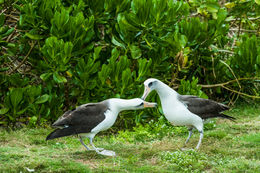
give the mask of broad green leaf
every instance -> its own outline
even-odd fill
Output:
[[[37,104],[41,104],[47,102],[49,99],[49,95],[47,94],[45,94],[37,98],[35,103]]]
[[[217,14],[217,21],[219,26],[221,22],[224,21],[227,15],[227,11],[224,9],[220,9]]]
[[[15,120],[13,116],[8,114],[5,115],[12,121],[14,121]]]
[[[64,77],[58,74],[58,72],[56,72],[53,74],[53,78],[55,82],[59,83],[63,83],[67,82],[67,79]]]
[[[122,76],[122,80],[121,95],[122,95],[125,88],[129,87],[129,85],[131,82],[131,78],[132,74],[131,76],[131,71],[128,67],[127,69],[123,71]]]
[[[227,2],[229,3],[225,3],[225,7],[228,8],[234,8],[232,7],[236,6],[235,2]]]
[[[4,25],[5,21],[5,16],[6,15],[2,14],[0,16],[0,27]]]
[[[19,105],[22,100],[23,96],[23,90],[20,88],[15,88],[13,89],[12,89],[10,93],[10,97],[11,103],[14,109],[16,109],[18,105]]]
[[[131,45],[130,47],[131,55],[133,59],[137,59],[141,57],[142,55],[141,49],[137,46],[135,45]]]
[[[112,43],[117,46],[124,48],[125,48],[125,45],[124,44],[119,42],[118,40],[119,39],[114,36],[112,36]]]
[[[206,4],[206,7],[209,12],[214,13],[218,12],[219,6],[217,4],[209,3],[211,4]]]
[[[15,29],[14,28],[10,28],[6,33],[2,35],[4,37],[10,35]]]
[[[256,59],[257,64],[260,65],[260,54],[259,54]]]
[[[255,0],[255,3],[259,5],[260,5],[260,0]]]
[[[139,31],[139,29],[129,23],[126,19],[125,14],[119,14],[117,18],[117,19],[120,29],[124,30],[133,31]]]
[[[41,85],[37,86],[33,86],[29,85],[26,87],[26,95],[28,96],[27,98],[29,99],[30,103],[34,102],[35,98],[39,96],[41,93]]]
[[[7,32],[9,28],[8,26],[2,26],[4,27],[0,27],[0,34],[3,34]]]
[[[24,22],[24,18],[23,15],[20,15],[19,25],[22,26]]]
[[[7,46],[8,44],[6,41],[2,40],[0,40],[0,46]]]
[[[64,55],[63,59],[64,63],[67,63],[69,60],[71,56],[71,53],[73,48],[73,44],[71,42],[67,42],[64,44],[60,46],[64,46],[63,51],[64,49]]]
[[[24,112],[30,107],[26,107],[26,108],[21,110],[17,112],[17,115],[21,115],[25,113]]]
[[[9,67],[2,67],[4,68],[0,68],[0,72],[3,72],[9,70]]]
[[[40,77],[43,81],[45,81],[53,74],[51,73],[43,73],[45,74],[41,74]]]
[[[1,109],[0,110],[0,115],[2,115],[8,112],[9,110],[9,108],[3,108]]]
[[[186,36],[185,35],[181,35],[180,38],[179,42],[182,48],[184,48],[185,47],[188,40]]]
[[[31,125],[35,125],[37,121],[37,117],[36,116],[32,116],[29,121],[30,126]]]
[[[44,37],[40,35],[35,34],[31,34],[27,32],[26,34],[25,32],[25,36],[29,37],[30,39],[37,40],[43,39]]]
[[[15,48],[15,44],[13,43],[8,43],[7,46],[9,48]]]
[[[93,58],[94,56],[94,61],[99,58],[99,55],[102,49],[102,46],[98,46],[100,47],[95,47],[94,50],[94,55]]]

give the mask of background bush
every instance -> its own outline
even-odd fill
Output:
[[[257,99],[260,95],[259,84],[260,76],[259,1],[222,1],[210,0],[196,1],[154,0],[27,0],[1,0],[0,31],[0,53],[1,57],[0,76],[0,96],[1,100],[0,109],[0,125],[4,126],[29,124],[30,126],[43,125],[47,122],[52,122],[66,110],[88,102],[95,102],[114,97],[127,98],[140,97],[143,91],[142,81],[150,77],[158,78],[183,94],[192,94],[205,98],[209,97],[213,99],[234,103],[239,96]],[[132,127],[131,125],[155,117],[160,117],[160,111],[150,110],[131,112],[124,112],[117,123],[118,127]],[[148,100],[159,101],[158,96],[152,94]]]

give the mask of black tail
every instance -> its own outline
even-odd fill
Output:
[[[49,140],[61,137],[68,136],[76,134],[74,129],[70,127],[66,128],[60,129],[57,129],[55,130],[49,134],[46,138],[46,140]]]
[[[222,113],[221,113],[217,116],[219,117],[231,120],[231,121],[235,121],[236,119],[236,118],[226,115]]]

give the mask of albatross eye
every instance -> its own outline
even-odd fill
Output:
[[[148,85],[148,86],[150,89],[153,84],[153,82],[150,82]]]
[[[138,107],[140,107],[144,105],[143,101],[142,103],[137,106]]]

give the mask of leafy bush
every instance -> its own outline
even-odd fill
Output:
[[[193,95],[203,98],[207,99],[208,97],[201,89],[202,87],[198,85],[198,78],[194,79],[195,78],[191,78],[193,79],[190,83],[190,81],[181,80],[181,84],[179,88],[178,89],[178,93],[185,95]]]
[[[0,1],[0,63],[0,100],[0,121],[3,126],[26,124],[31,126],[42,125],[47,122],[53,121],[65,111],[87,102],[95,102],[114,97],[127,98],[140,97],[143,91],[142,82],[149,77],[157,78],[184,94],[193,94],[205,98],[227,98],[234,102],[238,96],[247,96],[251,98],[259,98],[259,37],[258,26],[259,5],[258,1],[237,1],[221,4],[215,0],[193,1],[153,0],[79,0],[75,1],[59,0],[47,0],[43,1],[35,0]],[[123,127],[130,127],[141,122],[161,118],[158,111],[145,110],[132,117],[127,111],[122,114],[117,125]],[[154,101],[160,102],[158,97],[154,94],[149,97]],[[37,103],[38,99],[43,101]]]

